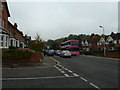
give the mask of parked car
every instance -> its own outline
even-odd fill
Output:
[[[54,56],[55,53],[54,50],[48,50],[47,55],[50,56]]]
[[[63,57],[71,57],[71,55],[70,51],[66,50],[64,50],[60,52],[60,56]]]
[[[56,50],[56,53],[55,53],[58,57],[60,54],[61,50]]]

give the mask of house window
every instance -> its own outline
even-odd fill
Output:
[[[2,18],[0,16],[0,27],[2,27]]]
[[[117,41],[115,39],[114,44],[117,44]]]
[[[106,42],[106,44],[109,44],[109,42]]]
[[[8,36],[6,36],[6,46],[8,46]]]
[[[99,45],[99,42],[97,42],[97,45]]]
[[[14,46],[16,46],[16,40],[14,40]]]
[[[10,44],[12,45],[9,46],[13,47],[13,40],[10,40]]]
[[[4,36],[2,34],[1,39],[2,42],[4,40]]]
[[[3,46],[3,42],[0,42],[1,44],[1,46]]]
[[[3,45],[4,36],[2,34],[0,37],[0,46],[4,46]]]

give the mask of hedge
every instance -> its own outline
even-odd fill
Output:
[[[26,50],[12,49],[8,49],[6,50],[2,50],[2,58],[5,59],[19,59],[30,58],[30,57],[34,51],[32,50]]]

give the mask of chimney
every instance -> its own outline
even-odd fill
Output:
[[[114,35],[113,31],[112,33],[111,31],[111,35]]]
[[[14,23],[14,27],[18,28],[17,27],[17,23]]]

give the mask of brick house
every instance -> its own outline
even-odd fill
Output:
[[[19,47],[24,48],[28,46],[27,43],[28,45],[28,41],[32,40],[31,39],[29,35],[29,39],[27,35],[25,37],[23,34],[20,30],[18,30],[17,26],[17,22],[16,24],[15,22],[13,26],[8,20],[8,17],[10,17],[10,14],[8,9],[7,2],[0,2],[0,48],[4,48],[15,47]]]
[[[24,48],[25,46],[25,37],[24,37],[22,32],[17,29],[17,25],[16,22],[13,26],[8,20],[8,27],[10,40],[9,45],[11,47],[19,47]]]
[[[85,39],[81,42],[82,48],[83,50],[88,51],[98,51],[99,49],[98,43],[101,37],[102,36],[97,35],[94,35],[90,36],[90,37]]]
[[[82,50],[89,51],[90,51],[91,42],[90,44],[90,38],[85,38],[82,42],[81,40],[81,44]]]
[[[89,51],[103,51],[104,50],[104,46],[106,51],[111,51],[120,50],[120,33],[116,33],[116,34],[112,32],[110,35],[106,35],[104,40],[103,36],[97,35],[93,35],[88,38],[86,38],[81,42],[82,48],[82,50]]]
[[[102,35],[101,37],[97,45],[98,45],[99,49],[99,51],[103,51],[105,47],[106,50],[107,48],[109,43],[107,42],[106,41],[109,36],[107,34],[104,39]]]
[[[108,51],[120,50],[120,33],[116,33],[116,34],[112,32],[109,36],[106,41],[108,45],[107,48]]]
[[[8,17],[10,17],[10,15],[7,4],[6,2],[1,2],[0,0],[0,48],[8,48],[9,46],[9,37],[8,24]]]
[[[109,35],[105,36],[105,40],[102,36],[101,38],[98,45],[99,45],[101,51],[102,49],[103,51],[104,45],[105,42],[105,49],[108,51],[112,51],[120,49],[120,33],[118,33],[114,34],[113,32]]]

